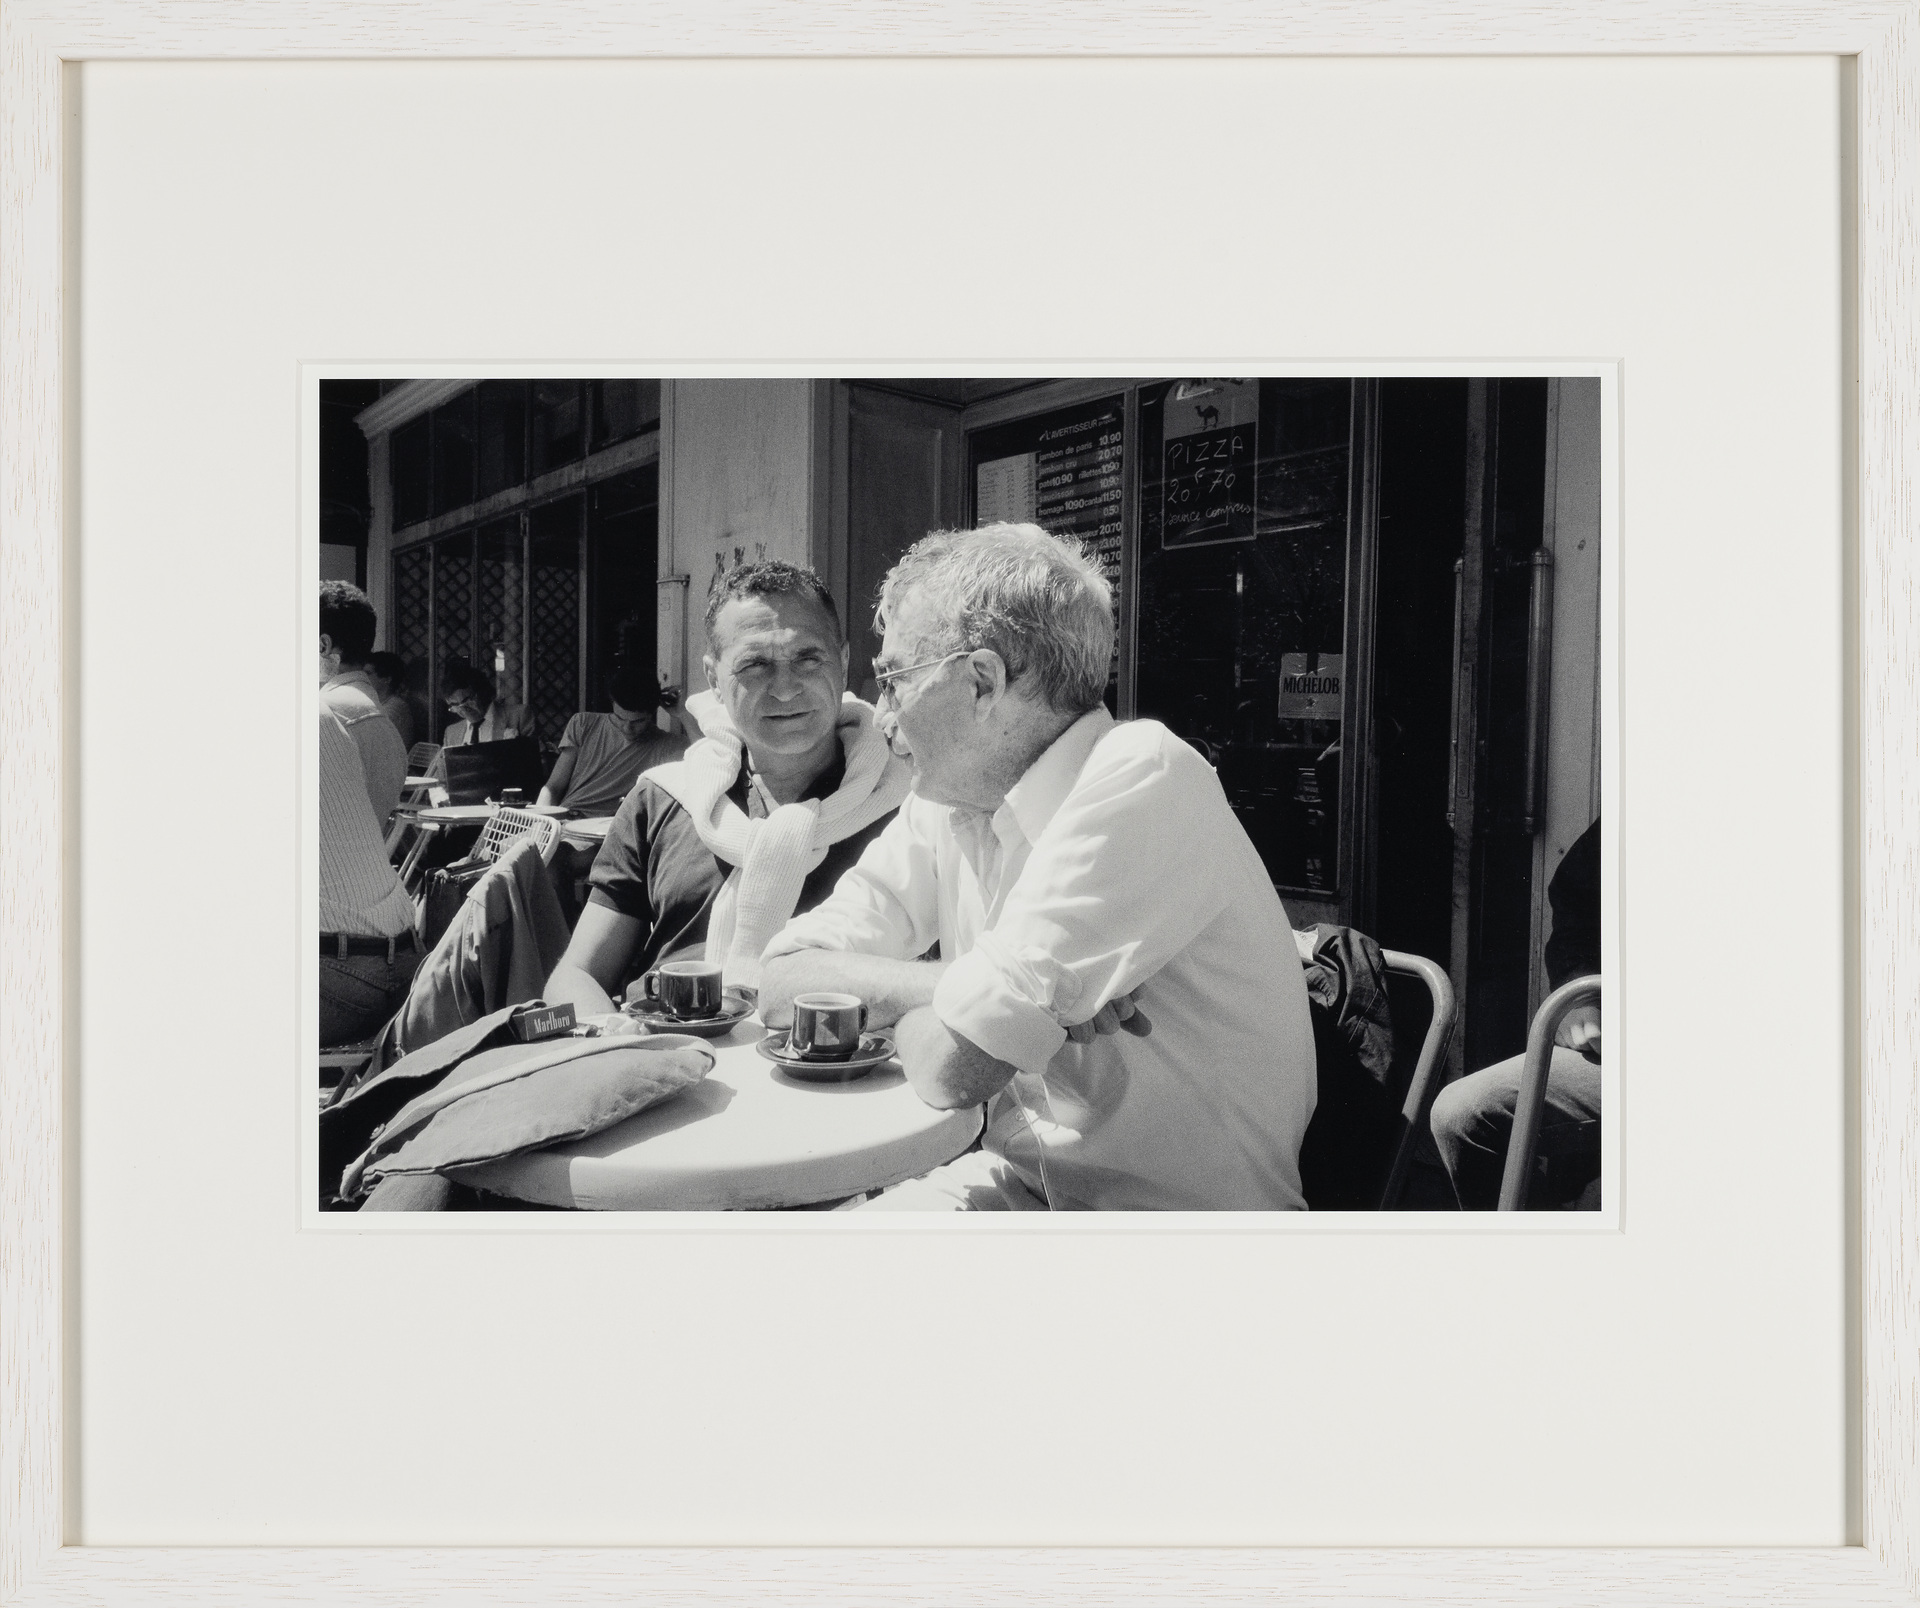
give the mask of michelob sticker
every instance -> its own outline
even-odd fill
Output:
[[[1336,721],[1341,720],[1343,655],[1299,652],[1283,654],[1279,690],[1278,714],[1281,719]]]

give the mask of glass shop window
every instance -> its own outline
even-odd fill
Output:
[[[581,679],[581,652],[583,559],[582,538],[586,498],[576,495],[531,509],[527,517],[528,542],[527,615],[529,650],[527,661],[527,697],[539,731],[548,741],[556,740],[569,717],[584,707]]]
[[[424,415],[395,430],[390,437],[390,480],[393,502],[393,525],[398,528],[423,521],[430,516],[432,497],[430,419]]]
[[[585,382],[577,380],[538,380],[531,382],[529,477],[536,477],[582,458],[586,451],[586,411]]]
[[[596,451],[639,435],[658,426],[661,416],[661,388],[659,380],[639,379],[590,381],[592,400],[592,450]]]
[[[1349,380],[1182,380],[1142,387],[1139,396],[1139,619],[1134,679],[1138,714],[1158,718],[1209,756],[1233,806],[1280,889],[1337,897],[1344,635],[1352,400]]]
[[[478,496],[485,498],[522,483],[526,477],[526,424],[528,383],[523,380],[489,380],[478,385]]]
[[[433,510],[436,515],[466,507],[475,500],[475,480],[477,419],[475,390],[468,390],[435,410],[430,414],[434,489]]]

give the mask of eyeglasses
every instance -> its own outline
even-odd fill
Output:
[[[976,650],[967,649],[956,651],[938,659],[892,670],[875,672],[875,676],[882,707],[897,711],[899,707],[897,691],[895,685],[898,678],[923,670],[943,665],[957,658],[966,657]]]

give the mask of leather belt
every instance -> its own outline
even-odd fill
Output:
[[[390,964],[400,955],[417,951],[418,943],[415,934],[411,930],[388,938],[321,932],[320,937],[320,951],[323,958],[345,959],[351,956],[384,956]]]

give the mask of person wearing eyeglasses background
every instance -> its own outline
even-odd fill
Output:
[[[911,1085],[930,1106],[953,1109],[988,1102],[982,1148],[868,1203],[886,1209],[1301,1209],[1298,1150],[1317,1097],[1314,1048],[1303,975],[1284,907],[1213,771],[1195,750],[1155,720],[1115,721],[1103,704],[1115,642],[1111,587],[1082,547],[1030,524],[994,524],[978,530],[934,532],[910,548],[881,587],[880,725],[913,769],[913,791],[891,824],[816,909],[798,916],[766,949],[759,1008],[770,1027],[787,1023],[794,995],[820,989],[859,994],[876,1026],[895,1025],[899,1058]]]

